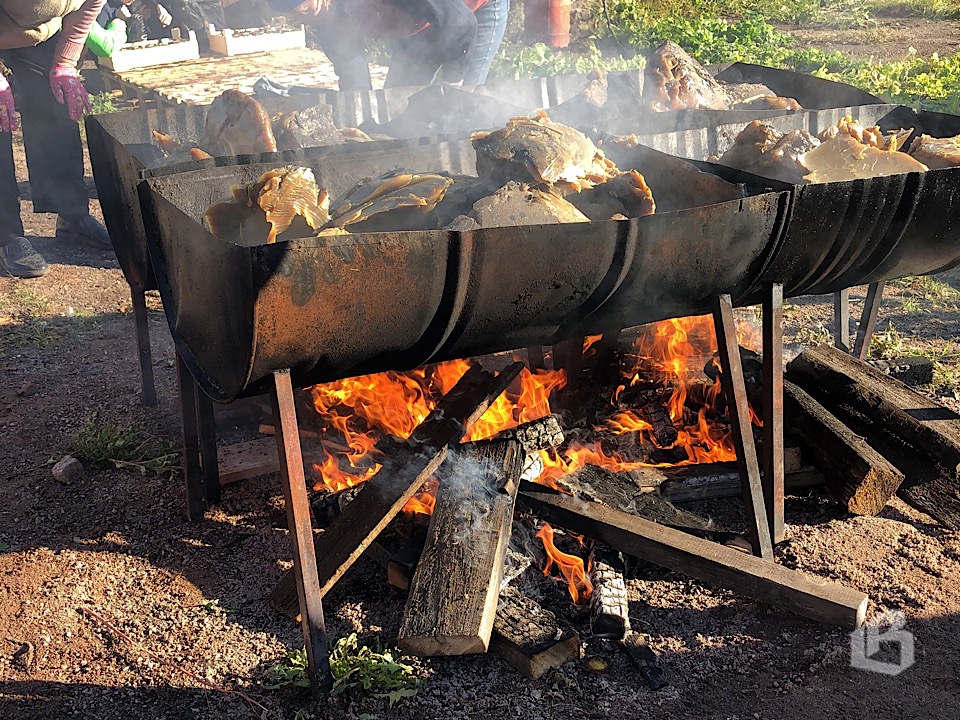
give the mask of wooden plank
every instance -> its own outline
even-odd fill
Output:
[[[881,511],[903,481],[904,475],[861,437],[857,435],[806,392],[791,382],[784,382],[785,411],[791,433],[803,446],[805,456],[822,472],[830,489],[840,502],[852,513],[862,515],[875,515]]]
[[[585,502],[530,483],[522,483],[517,506],[568,530],[583,534],[622,552],[811,619],[852,629],[863,624],[868,599],[865,594],[829,581],[811,577],[764,560],[598,504]]]
[[[785,539],[784,501],[785,490],[783,402],[783,284],[775,283],[765,288],[762,306],[762,347],[763,399],[762,406],[763,434],[763,464],[762,477],[767,516],[773,543],[779,543]]]
[[[658,493],[671,502],[679,502],[740,496],[742,489],[738,470],[734,463],[716,463],[711,466],[708,474],[692,474],[685,477],[680,476],[668,480],[659,486]],[[825,485],[825,479],[819,471],[807,467],[785,475],[785,488],[796,493]]]
[[[516,440],[505,440],[449,453],[441,472],[442,476],[421,557],[411,581],[403,618],[398,635],[398,646],[406,652],[421,656],[456,655],[487,652],[496,613],[505,556],[510,539],[515,499],[526,454]]]
[[[242,480],[278,472],[280,468],[276,450],[276,440],[270,436],[219,448],[219,476],[221,486]],[[304,463],[322,463],[325,456],[321,450],[307,449],[303,455]]]
[[[822,400],[827,394],[837,402],[847,403],[877,423],[882,424],[910,444],[931,454],[954,471],[960,472],[960,416],[874,368],[833,348],[819,347],[806,350],[788,365],[788,379]],[[833,401],[824,403],[829,410]],[[813,388],[820,388],[822,393],[814,392]]]
[[[515,588],[509,586],[500,593],[500,600],[490,644],[490,651],[500,656],[527,678],[537,680],[549,670],[565,663],[579,658],[580,638],[572,629],[559,626],[555,615],[524,595]]]
[[[389,523],[445,459],[449,445],[460,440],[469,428],[517,376],[523,367],[522,363],[513,363],[494,376],[477,365],[473,365],[405,442],[391,447],[381,470],[363,485],[358,495],[315,543],[321,596],[325,594],[361,555],[369,544]],[[289,571],[269,595],[269,602],[279,612],[294,618],[297,612],[294,577]]]

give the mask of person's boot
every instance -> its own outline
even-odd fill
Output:
[[[80,216],[59,215],[57,220],[56,233],[55,237],[58,239],[82,243],[92,248],[103,250],[111,250],[113,246],[107,230],[93,217],[88,214]]]
[[[44,276],[49,270],[49,265],[24,236],[13,236],[0,240],[0,267],[6,273],[19,278],[34,278]]]

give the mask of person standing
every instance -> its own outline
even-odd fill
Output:
[[[105,0],[0,0],[0,60],[10,72],[17,89],[16,101],[22,114],[23,134],[34,212],[57,212],[56,238],[82,242],[97,248],[108,249],[112,246],[106,229],[89,215],[88,196],[84,181],[83,152],[77,120],[92,108],[76,68],[90,26],[95,22]],[[12,88],[6,75],[0,75],[0,269],[17,277],[40,277],[48,272],[49,266],[25,237],[21,219],[11,134],[20,127]]]
[[[463,79],[463,85],[468,86],[483,85],[486,81],[491,66],[505,35],[510,7],[510,0],[489,0],[473,10],[478,24],[475,42],[468,55],[466,68]]]
[[[314,28],[320,46],[330,59],[338,76],[341,91],[372,89],[364,42],[366,38],[384,38],[394,40],[385,87],[426,86],[436,81],[457,82],[462,80],[467,67],[467,62],[477,34],[477,20],[473,11],[488,0],[268,0],[275,12],[293,14]]]

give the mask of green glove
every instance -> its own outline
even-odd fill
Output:
[[[115,17],[105,28],[96,23],[92,25],[86,40],[86,44],[94,54],[100,57],[111,57],[126,41],[127,31],[125,21]]]

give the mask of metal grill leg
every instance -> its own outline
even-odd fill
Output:
[[[783,328],[782,324],[783,284],[773,284],[765,290],[762,308],[763,361],[763,421],[764,461],[763,484],[767,516],[773,543],[779,543],[785,539],[784,513],[783,406]]]
[[[854,350],[854,356],[860,360],[866,360],[870,346],[886,281],[882,280],[869,285],[864,307],[858,329]]]
[[[222,498],[219,474],[216,440],[216,422],[214,416],[213,401],[195,385],[194,393],[196,401],[196,410],[199,432],[200,456],[205,488],[205,498],[208,508],[219,504]]]
[[[742,484],[742,494],[748,534],[755,555],[773,561],[773,552],[761,478],[751,424],[733,313],[733,305],[730,295],[720,295],[717,299],[713,314],[721,365],[721,381],[728,404],[732,435],[737,455],[737,462]]]
[[[138,355],[142,380],[142,405],[147,406],[153,406],[157,404],[157,399],[152,362],[152,356],[147,311],[145,301],[145,294],[143,290],[131,288],[131,294],[138,348]]]
[[[189,520],[198,520],[202,518],[205,510],[205,488],[200,456],[200,442],[196,398],[197,389],[193,378],[179,354],[177,352],[177,372],[183,436],[183,470],[186,488],[187,512]]]
[[[849,313],[849,289],[844,289],[834,293],[834,343],[837,348],[845,352],[850,352]]]
[[[328,653],[328,648],[307,494],[293,391],[289,371],[274,372],[274,388],[271,394],[276,428],[276,436],[287,515],[302,626],[310,673],[311,687],[315,696],[332,686]]]

